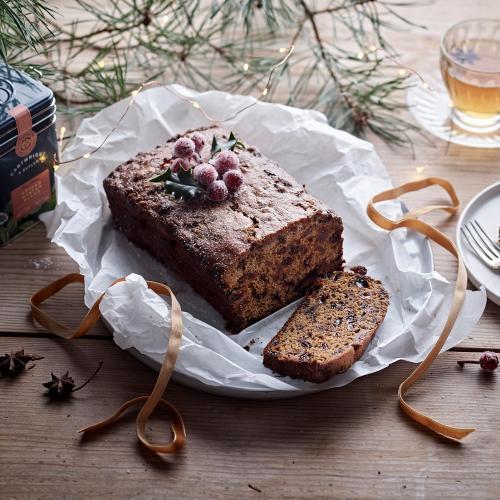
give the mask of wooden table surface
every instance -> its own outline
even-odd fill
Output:
[[[114,344],[101,324],[88,337],[72,342],[59,340],[32,323],[27,300],[34,291],[63,274],[77,270],[76,264],[60,249],[47,240],[41,224],[0,252],[0,353],[22,348],[46,357],[15,380],[0,379],[0,498],[48,498],[105,496],[132,497],[204,498],[223,497],[415,497],[495,498],[500,495],[500,384],[500,374],[485,377],[474,365],[460,371],[455,360],[462,358],[477,358],[484,349],[500,350],[500,308],[489,302],[481,320],[464,342],[439,358],[425,378],[410,392],[409,401],[449,424],[473,426],[478,429],[460,445],[441,439],[408,420],[396,405],[397,384],[414,368],[410,363],[398,363],[376,374],[357,380],[345,388],[293,400],[272,402],[249,401],[212,396],[171,383],[165,396],[178,407],[184,417],[188,434],[187,446],[175,456],[156,456],[136,441],[133,414],[109,430],[82,440],[76,430],[113,412],[124,400],[150,391],[156,375]],[[479,150],[447,145],[436,139],[434,146],[417,144],[415,160],[405,150],[392,150],[377,139],[372,139],[396,184],[415,178],[415,166],[426,165],[424,175],[444,176],[453,182],[463,203],[500,177],[500,150]],[[395,34],[393,38],[408,64],[424,71],[437,63],[438,37],[451,23],[470,17],[500,17],[500,6],[496,0],[461,2],[439,0],[432,5],[411,9],[411,18],[428,26],[429,30]],[[52,370],[61,374],[67,370],[80,382],[93,370],[100,358],[105,364],[97,379],[67,403],[49,403],[41,388]],[[69,325],[75,325],[85,312],[81,288],[75,284],[45,307]],[[436,251],[436,268],[452,280],[457,267],[449,255]],[[452,236],[456,220],[439,216],[431,219]],[[160,414],[151,424],[153,437],[161,437],[167,428]],[[430,202],[431,193],[418,197],[419,203]]]

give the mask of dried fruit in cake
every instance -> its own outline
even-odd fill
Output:
[[[355,272],[337,272],[316,281],[299,306],[283,327],[264,349],[263,360],[265,366],[283,375],[318,383],[324,382],[336,374],[346,371],[363,354],[385,317],[389,304],[389,298],[381,282],[366,275],[366,269],[358,267]]]

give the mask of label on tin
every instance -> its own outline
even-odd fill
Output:
[[[32,129],[32,121],[29,109],[23,105],[18,105],[10,110],[9,109],[9,114],[15,119],[17,128],[18,136],[15,148],[16,155],[22,158],[23,157],[31,153],[37,142],[37,134]]]
[[[12,191],[11,194],[13,217],[14,219],[18,220],[34,212],[44,203],[50,199],[51,195],[50,176],[49,169],[46,169],[40,173]]]

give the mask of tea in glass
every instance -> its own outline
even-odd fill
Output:
[[[453,119],[462,128],[470,132],[483,133],[492,132],[500,128],[500,20],[472,20],[459,23],[451,27],[444,35],[441,42],[441,72],[452,102],[454,110]]]

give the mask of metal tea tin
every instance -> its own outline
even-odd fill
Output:
[[[39,82],[20,71],[0,62],[0,246],[5,245],[35,224],[39,214],[55,207],[54,166],[57,162],[56,107],[52,91]]]

